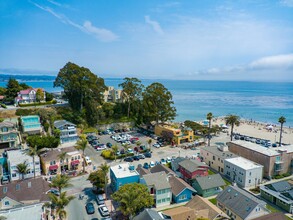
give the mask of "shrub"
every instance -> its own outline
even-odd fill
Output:
[[[85,133],[96,133],[99,131],[95,128],[90,127],[85,129],[84,128],[83,133],[87,134]]]
[[[290,173],[285,173],[284,172],[283,177],[287,177],[291,175]]]
[[[15,114],[18,116],[24,116],[36,114],[36,110],[34,109],[17,109]]]
[[[109,159],[113,158],[114,160],[114,156],[112,154],[114,153],[110,150],[103,150],[101,154],[101,156],[105,159]]]
[[[48,131],[50,126],[48,122],[45,122],[44,125],[44,129],[47,133]]]
[[[7,106],[5,104],[1,103],[1,107],[3,108],[7,108]]]
[[[34,103],[22,104],[20,102],[19,106],[22,107],[37,106],[46,105],[55,104],[58,102],[55,100],[51,101],[45,102]]]

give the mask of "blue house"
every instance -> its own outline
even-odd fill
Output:
[[[77,131],[76,129],[76,125],[68,121],[64,120],[58,120],[54,122],[54,126],[55,128],[60,130],[60,143],[62,144],[66,143],[71,142],[75,143],[78,139]]]
[[[40,121],[40,117],[37,115],[31,115],[27,116],[22,116],[20,117],[22,130],[24,133],[33,134],[37,134],[41,133],[42,129]]]
[[[140,177],[139,173],[135,170],[133,165],[131,165],[128,163],[123,163],[125,164],[120,164],[110,167],[110,171],[111,187],[114,192],[116,191],[122,186],[126,184],[133,183],[139,183],[140,181]]]
[[[193,188],[187,183],[182,179],[172,175],[170,175],[169,178],[169,182],[171,186],[172,198],[173,203],[177,203],[186,202],[192,199],[192,194],[193,196],[196,192],[197,191]]]

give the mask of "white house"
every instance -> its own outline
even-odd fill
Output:
[[[11,181],[18,180],[22,178],[22,175],[18,173],[17,166],[18,164],[25,163],[28,165],[28,172],[24,175],[24,179],[30,178],[34,177],[33,158],[30,156],[28,156],[24,150],[14,150],[10,151],[7,151],[7,158],[8,170],[10,177],[10,179]],[[36,176],[41,176],[40,160],[38,156],[35,156],[35,172]]]
[[[255,186],[261,183],[263,174],[263,166],[251,161],[246,159],[242,157],[238,157],[234,158],[224,159],[224,172],[225,176],[229,178],[231,181],[236,183],[241,187],[245,188],[248,187]]]
[[[76,129],[76,125],[68,121],[64,120],[59,120],[54,122],[54,126],[55,128],[60,130],[60,140],[61,144],[67,143],[69,142],[73,142],[72,144],[76,143],[78,139],[77,131]]]
[[[15,104],[24,103],[32,103],[36,102],[36,96],[38,89],[42,90],[43,96],[44,101],[46,97],[45,92],[42,88],[29,88],[29,89],[19,91],[17,94],[17,97],[15,97]]]

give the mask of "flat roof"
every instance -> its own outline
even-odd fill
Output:
[[[27,151],[21,150],[10,150],[12,151],[7,151],[7,157],[10,162],[11,165],[13,165],[21,163],[25,161],[27,161],[29,163],[33,162],[33,161],[32,157],[27,155],[26,152]],[[35,156],[35,161],[39,161],[39,157],[37,156]]]
[[[216,147],[204,147],[200,149],[207,152],[208,152],[222,159],[233,158],[233,157],[237,157],[239,156],[229,151],[222,151],[218,149],[220,148]]]
[[[268,156],[276,156],[281,154],[275,150],[273,149],[275,148],[268,148],[255,143],[253,143],[241,140],[235,140],[237,141],[232,141],[231,143],[242,146],[243,147],[257,152]],[[282,148],[284,149],[283,146]]]
[[[248,170],[256,168],[263,167],[262,165],[256,163],[242,157],[238,157],[234,158],[230,158],[225,160],[229,162],[230,162],[230,163],[242,168],[246,170]]]
[[[134,176],[139,176],[139,173],[134,169],[135,170],[131,170],[128,168],[132,165],[129,163],[122,163],[124,164],[120,164],[113,166],[110,168],[114,174],[115,174],[116,178],[122,178]]]

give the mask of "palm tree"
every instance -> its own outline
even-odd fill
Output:
[[[77,150],[81,150],[82,151],[83,163],[83,172],[85,172],[85,155],[84,157],[85,153],[84,155],[85,149],[86,149],[88,145],[88,141],[87,140],[83,135],[80,140],[77,143],[75,147]]]
[[[68,176],[64,175],[57,174],[52,180],[50,184],[49,185],[50,187],[57,188],[59,191],[61,196],[61,190],[64,188],[72,186],[73,185],[69,183],[70,179]]]
[[[27,155],[32,157],[33,161],[33,165],[34,177],[34,179],[36,175],[35,174],[35,157],[39,155],[41,152],[41,150],[36,146],[32,147],[34,146],[30,146],[26,152]]]
[[[105,163],[100,165],[99,167],[101,170],[105,178],[105,193],[107,197],[107,191],[106,193],[107,187],[107,175],[109,171],[110,167],[106,164],[106,161]]]
[[[208,146],[210,146],[210,135],[211,125],[211,121],[213,117],[213,114],[210,112],[209,112],[206,117],[209,122],[208,138]]]
[[[286,123],[286,118],[282,116],[278,119],[278,121],[281,125],[280,136],[279,142],[279,146],[281,146],[281,145],[282,141],[281,143],[283,128],[283,124]]]
[[[68,196],[67,197],[66,192],[64,192],[60,194],[60,197],[57,196],[53,194],[49,194],[49,196],[51,203],[51,207],[54,207],[55,211],[56,209],[56,214],[60,220],[65,219],[66,219],[67,213],[65,210],[65,208],[70,202],[72,200],[76,197],[72,196]]]
[[[117,145],[115,144],[114,144],[111,149],[112,149],[112,150],[114,154],[115,161],[116,161],[117,151],[118,153],[119,149]]]
[[[226,125],[231,125],[231,132],[230,137],[232,142],[233,133],[234,125],[239,126],[240,124],[240,118],[239,116],[230,114],[231,115],[229,115],[225,117]]]
[[[28,164],[25,162],[23,163],[17,164],[16,169],[17,169],[17,173],[18,173],[22,176],[22,180],[24,179],[24,175],[31,169],[28,168]]]
[[[58,157],[60,159],[60,163],[62,164],[61,169],[62,172],[64,169],[64,165],[65,159],[67,155],[67,152],[63,152],[59,154]],[[62,163],[61,162],[62,160]]]

